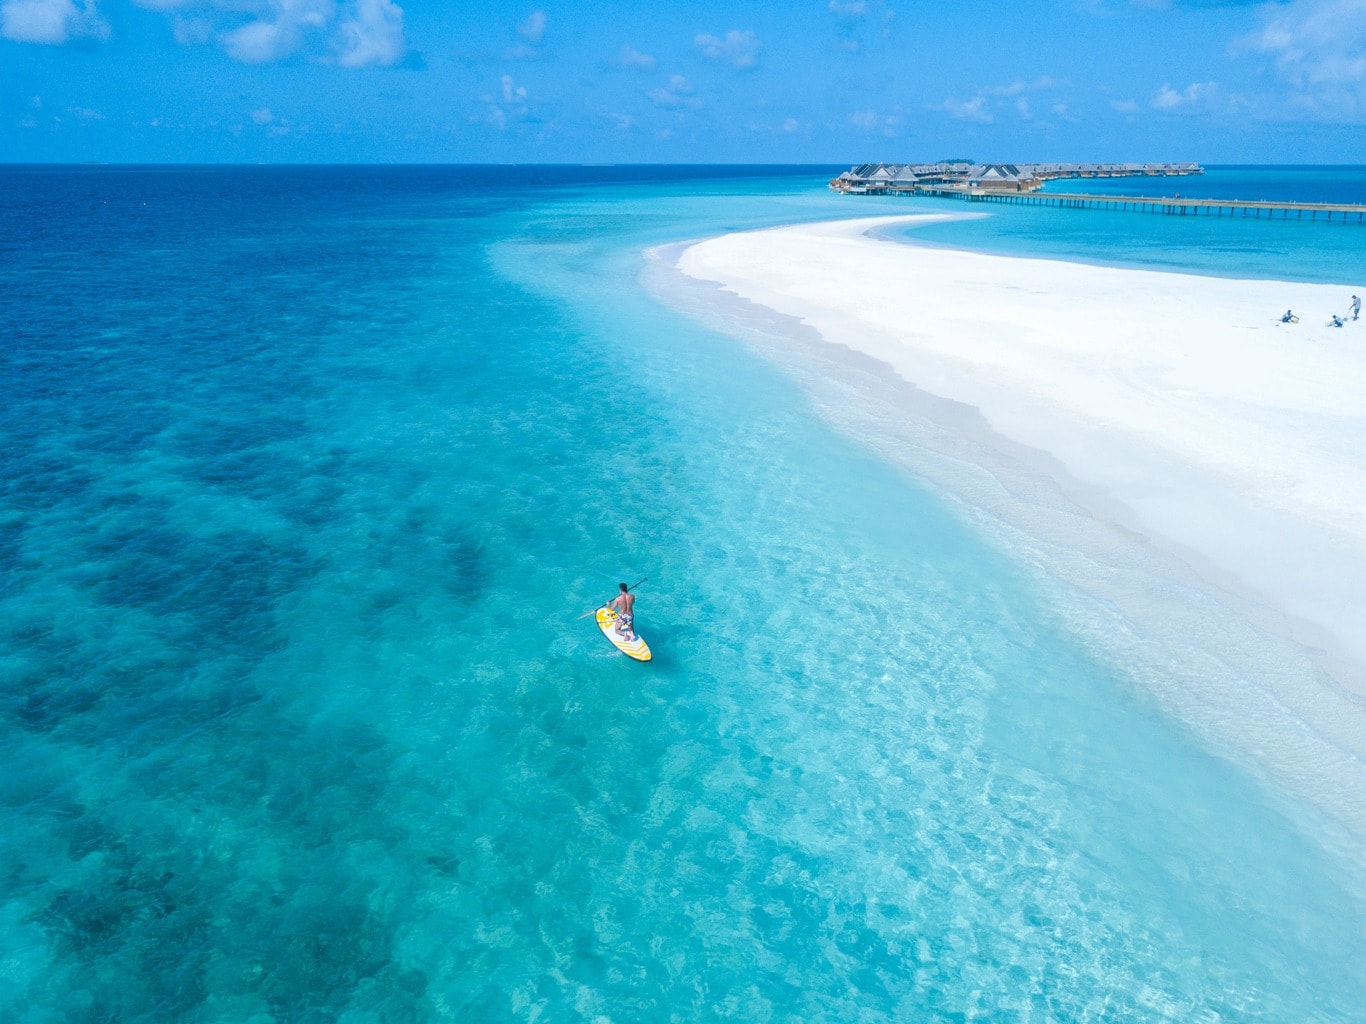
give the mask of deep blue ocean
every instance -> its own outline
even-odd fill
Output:
[[[0,174],[0,1020],[19,1022],[831,1022],[1357,1022],[1366,1020],[1366,885],[1273,791],[1165,713],[1042,597],[1033,572],[981,536],[943,497],[815,414],[799,383],[742,344],[659,302],[640,283],[646,248],[781,222],[967,206],[833,196],[824,183],[843,168],[8,167]],[[987,218],[917,229],[937,244],[1249,276],[1366,285],[1366,229],[1006,207]],[[1211,170],[1208,186],[1333,190],[1366,201],[1366,169]],[[618,655],[583,613],[641,577],[637,621],[656,658],[644,666]]]

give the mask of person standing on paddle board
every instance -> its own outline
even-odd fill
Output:
[[[620,594],[609,603],[609,607],[617,612],[616,632],[632,642],[636,639],[633,625],[633,612],[635,596],[629,592],[629,586],[623,582],[619,584]]]

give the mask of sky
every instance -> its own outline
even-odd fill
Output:
[[[1366,0],[1295,0],[1255,3],[1214,0],[1064,0],[1036,2],[881,0],[732,0],[473,3],[457,0],[0,0],[0,162],[227,163],[804,163],[846,166],[867,161],[1197,161],[1203,163],[1366,163]]]

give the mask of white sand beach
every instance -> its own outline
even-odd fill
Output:
[[[1149,581],[1146,595],[1126,606],[1107,569],[1073,565],[1070,582],[1122,607],[1126,616],[1183,624],[1191,650],[1226,648],[1235,664],[1242,649],[1249,664],[1235,670],[1222,692],[1192,697],[1191,718],[1217,717],[1224,742],[1247,736],[1243,753],[1321,805],[1359,837],[1366,832],[1366,320],[1328,327],[1329,314],[1346,310],[1352,289],[1310,284],[1222,279],[995,256],[907,245],[869,234],[916,218],[901,216],[801,225],[729,235],[690,246],[677,259],[683,273],[814,328],[826,342],[868,355],[920,391],[977,410],[1003,446],[1032,454],[1089,519],[1108,524],[1185,575],[1179,594]],[[1233,620],[1295,652],[1271,667],[1228,623]],[[1199,605],[1213,602],[1224,616],[1205,619]],[[1295,325],[1278,321],[1288,307],[1301,316]],[[1169,703],[1187,700],[1172,683]]]

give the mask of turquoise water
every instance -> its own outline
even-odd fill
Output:
[[[874,203],[888,212],[986,213],[970,222],[924,225],[896,234],[905,240],[938,246],[1124,267],[1155,268],[1212,276],[1340,284],[1359,295],[1366,273],[1366,224],[1294,220],[1273,221],[1230,217],[1176,216],[1090,209],[1061,209],[991,203],[969,204],[954,200],[859,198],[861,207]],[[1059,180],[1046,184],[1044,191],[1115,195],[1169,196],[1316,203],[1366,203],[1366,166],[1324,168],[1211,168],[1199,176],[1163,178]]]
[[[642,248],[738,228],[880,210],[826,193],[827,169],[571,168],[7,169],[0,197],[0,320],[4,326],[0,517],[2,691],[0,1017],[17,1021],[1354,1021],[1366,999],[1358,946],[1366,925],[1360,882],[1255,782],[1172,723],[1041,599],[1032,577],[916,482],[823,423],[796,384],[747,349],[656,303],[639,285]],[[637,623],[657,654],[647,667],[619,656],[583,612],[643,575]]]

